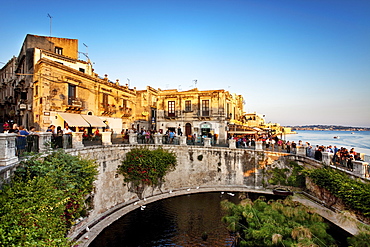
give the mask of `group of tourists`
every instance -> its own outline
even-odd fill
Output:
[[[361,161],[360,154],[356,152],[354,148],[351,148],[348,152],[348,149],[344,147],[339,148],[336,146],[329,145],[327,146],[321,145],[317,145],[314,147],[309,143],[307,142],[303,144],[300,140],[297,145],[305,147],[306,156],[311,157],[317,160],[322,161],[323,157],[322,152],[333,153],[332,164],[336,166],[341,166],[348,169],[348,170],[353,171],[353,160]],[[287,150],[288,152],[296,153],[294,140],[291,144],[288,140],[287,144]],[[289,152],[288,150],[290,145],[291,149]]]
[[[345,167],[350,170],[353,171],[353,165],[352,161],[355,160],[361,161],[361,157],[360,156],[354,149],[355,148],[351,148],[349,152],[347,148],[342,147],[339,149],[334,146],[334,154],[333,159],[332,161],[334,165],[339,166],[337,165]]]
[[[19,125],[15,123],[14,123],[11,128],[9,122],[5,122],[2,127],[3,127],[3,133],[12,133],[17,134],[16,143],[15,142],[16,150],[16,156],[20,156],[24,154],[24,152],[38,152],[38,139],[39,137],[34,126],[31,126],[29,130],[26,129],[23,125]]]
[[[82,137],[83,137],[83,141],[101,141],[102,139],[102,135],[99,130],[98,127],[93,133],[89,133],[87,129],[83,128],[80,128],[79,132],[83,132]]]
[[[129,143],[129,137],[130,133],[136,133],[137,137],[138,143],[145,144],[153,144],[154,142],[154,135],[158,133],[161,133],[161,131],[151,130],[146,130],[143,128],[139,129],[141,130],[136,130],[135,128],[131,128],[131,129],[122,130],[121,132],[122,138],[122,142],[125,143]],[[182,132],[180,128],[179,128],[177,134],[175,130],[169,129],[166,132],[163,136],[163,142],[166,144],[173,144],[176,142],[174,141],[176,136],[181,136]]]
[[[280,152],[285,151],[288,153],[297,154],[297,147],[300,146],[304,148],[306,156],[313,158],[317,160],[322,161],[323,157],[323,152],[333,153],[333,157],[332,161],[333,165],[341,166],[353,171],[353,166],[352,161],[357,160],[361,160],[360,156],[352,147],[348,152],[348,149],[343,147],[339,148],[331,145],[328,146],[320,145],[313,146],[308,142],[303,143],[300,139],[298,142],[292,141],[286,141],[281,139],[276,136],[271,136],[261,135],[256,138],[252,137],[244,136],[228,136],[228,139],[232,139],[236,140],[236,148],[246,148],[250,147],[252,148],[256,145],[256,141],[262,141],[262,149],[269,151],[276,151]]]
[[[128,144],[129,142],[129,135],[135,133],[137,134],[137,137],[138,143],[145,144],[155,143],[154,142],[154,134],[158,133],[154,130],[146,130],[143,128],[142,127],[139,131],[134,128],[130,128],[132,129],[122,129],[121,134],[122,138],[122,142]]]
[[[160,133],[158,134],[163,134],[162,138],[164,144],[179,144],[178,137],[182,136],[184,135],[180,127],[176,129],[174,128],[168,128],[164,134],[160,129],[159,131],[155,130],[147,130],[143,128],[139,130],[134,128],[128,129],[122,129],[121,133],[122,139],[122,143],[129,143],[129,137],[130,133],[137,133],[137,139],[139,144],[154,144],[154,135]],[[203,145],[204,138],[211,138],[213,144],[217,142],[218,134],[206,133],[202,134],[204,135],[199,135],[199,139],[196,133],[192,134],[186,135],[187,144],[191,144],[195,145],[198,142]]]
[[[51,132],[52,134],[51,143],[52,141],[52,146],[55,148],[68,148],[72,147],[72,132],[74,132],[70,129],[68,124],[66,123],[63,130],[61,127],[61,126],[56,127],[55,125],[50,125],[46,131],[47,132]]]

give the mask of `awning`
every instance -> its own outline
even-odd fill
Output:
[[[69,126],[74,127],[90,127],[90,124],[87,122],[85,120],[82,116],[78,114],[66,113],[59,113],[57,114],[67,122]]]
[[[91,126],[92,127],[107,127],[107,126],[99,117],[91,115],[81,115],[83,119],[84,118]]]
[[[176,123],[172,122],[171,123],[167,123],[166,126],[168,128],[176,128]]]
[[[249,134],[250,135],[258,133],[255,131],[228,131],[228,133],[233,134]]]

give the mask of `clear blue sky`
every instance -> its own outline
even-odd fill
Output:
[[[89,54],[98,75],[108,74],[111,81],[118,79],[124,85],[129,77],[132,86],[143,90],[147,85],[163,89],[175,88],[185,90],[193,88],[196,79],[198,89],[225,89],[245,97],[245,111],[267,115],[265,120],[286,125],[331,124],[370,127],[370,0],[278,0],[172,0],[98,1],[94,0],[78,1],[31,1],[2,1],[0,20],[0,62],[7,62],[13,55],[17,56],[26,34],[50,35],[48,12],[52,17],[52,36],[79,39],[79,50]]]

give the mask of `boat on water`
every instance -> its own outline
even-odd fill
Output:
[[[340,137],[339,136],[335,136],[332,138],[336,139],[340,139]]]
[[[286,196],[293,195],[293,192],[287,189],[283,188],[275,188],[277,189],[273,189],[273,194],[275,195]]]

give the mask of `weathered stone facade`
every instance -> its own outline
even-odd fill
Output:
[[[176,131],[180,128],[182,133],[186,136],[195,134],[198,136],[210,134],[217,135],[217,142],[222,143],[226,143],[227,138],[228,124],[233,123],[238,120],[242,120],[244,115],[243,106],[243,98],[241,95],[231,94],[225,90],[210,90],[200,91],[196,88],[188,91],[166,90],[158,90],[158,102],[157,129],[161,130],[165,132],[170,129]]]

